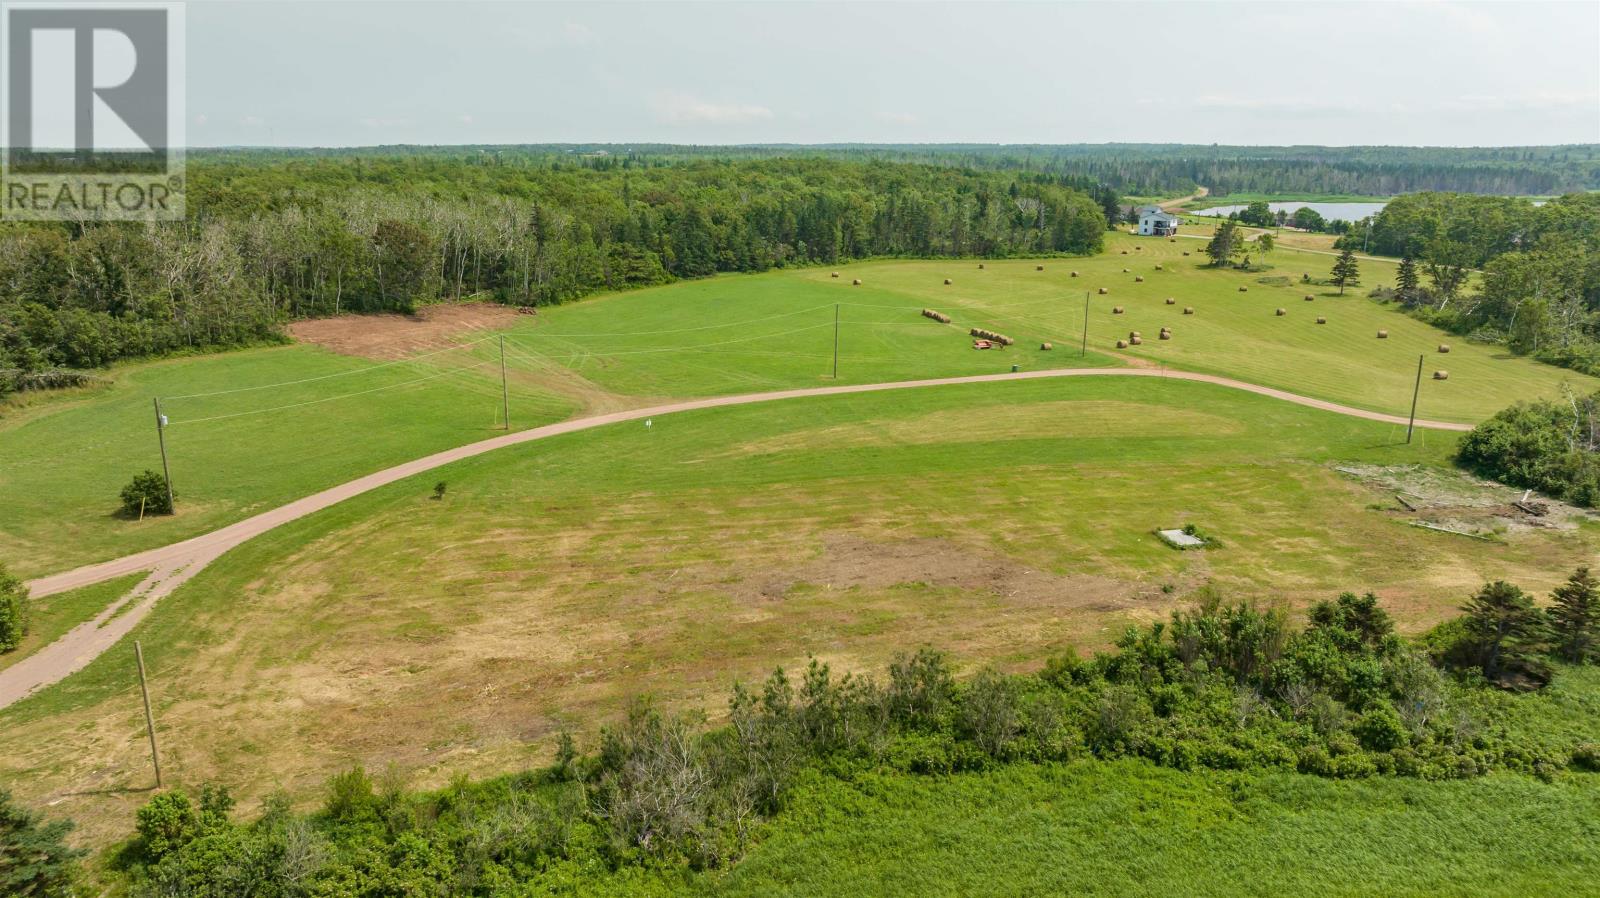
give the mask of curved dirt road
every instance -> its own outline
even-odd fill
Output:
[[[81,669],[134,628],[160,598],[164,597],[227,551],[262,533],[376,488],[458,461],[510,446],[617,423],[694,410],[800,398],[937,386],[1079,376],[1159,377],[1220,385],[1352,417],[1394,424],[1407,424],[1407,418],[1345,406],[1219,376],[1148,368],[1085,368],[940,378],[884,383],[806,388],[699,399],[578,418],[460,446],[375,472],[191,539],[29,582],[33,596],[46,596],[138,572],[150,573],[134,590],[88,622],[80,625],[33,655],[0,672],[0,709]],[[1471,430],[1471,425],[1419,420],[1418,427],[1457,431]]]

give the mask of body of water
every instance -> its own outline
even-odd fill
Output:
[[[1354,222],[1375,214],[1384,208],[1386,202],[1326,202],[1294,201],[1269,202],[1269,208],[1274,212],[1282,210],[1292,215],[1298,209],[1308,207],[1320,214],[1326,220],[1341,220]],[[1220,206],[1194,211],[1191,215],[1225,217],[1235,212],[1241,212],[1247,207],[1243,204]]]

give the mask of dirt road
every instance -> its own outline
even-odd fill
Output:
[[[1407,424],[1404,417],[1358,409],[1218,376],[1148,368],[1086,368],[944,378],[885,383],[808,388],[691,400],[573,419],[449,449],[358,478],[189,540],[31,581],[28,585],[34,597],[46,596],[138,572],[151,572],[135,589],[92,620],[78,626],[28,658],[0,672],[0,709],[81,669],[134,628],[159,601],[223,553],[262,533],[376,488],[458,461],[507,447],[616,423],[659,417],[678,412],[800,398],[949,385],[1081,376],[1159,377],[1215,384],[1353,417],[1393,424]],[[1465,432],[1471,425],[1418,420],[1418,427]]]

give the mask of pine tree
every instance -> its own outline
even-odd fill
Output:
[[[1213,237],[1206,247],[1206,252],[1214,266],[1221,266],[1226,264],[1241,251],[1242,245],[1236,222],[1230,219],[1223,222],[1217,229]]]
[[[1397,293],[1402,300],[1407,300],[1414,296],[1420,282],[1415,262],[1407,255],[1400,261],[1396,277]]]
[[[1557,654],[1566,661],[1580,664],[1592,660],[1600,660],[1600,581],[1593,576],[1588,567],[1579,567],[1567,582],[1552,592],[1553,605],[1548,611]]]
[[[1495,581],[1484,586],[1462,609],[1466,612],[1465,627],[1470,640],[1468,661],[1481,669],[1487,680],[1508,684],[1508,675],[1521,675],[1541,684],[1549,679],[1549,671],[1536,656],[1545,648],[1548,633],[1546,616],[1521,589],[1504,581]]]
[[[11,896],[67,896],[72,895],[76,861],[84,852],[68,847],[64,838],[73,826],[68,820],[44,824],[38,815],[13,802],[9,793],[0,788],[0,894]]]
[[[1338,285],[1341,296],[1347,284],[1359,284],[1359,268],[1352,249],[1347,247],[1341,253],[1334,265],[1331,272],[1334,283]]]

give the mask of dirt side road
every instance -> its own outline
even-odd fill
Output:
[[[1147,368],[1093,368],[1053,370],[800,389],[698,399],[578,418],[457,447],[370,474],[189,540],[31,581],[28,585],[34,596],[46,596],[141,571],[152,572],[129,595],[28,658],[0,672],[0,709],[81,669],[134,628],[162,598],[227,551],[262,533],[376,488],[458,461],[507,447],[611,424],[687,411],[807,397],[839,395],[934,386],[1080,376],[1161,377],[1214,384],[1361,419],[1405,425],[1407,418],[1353,408],[1218,376]],[[1465,432],[1472,425],[1418,420],[1418,427]]]

